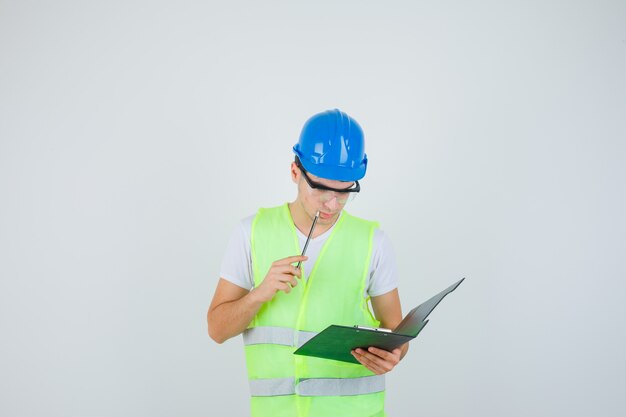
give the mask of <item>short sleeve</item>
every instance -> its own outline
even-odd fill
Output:
[[[398,275],[394,249],[387,235],[382,230],[378,229],[374,233],[371,267],[369,281],[367,292],[370,297],[382,295],[391,291],[398,287]]]
[[[220,277],[238,286],[249,290],[253,288],[250,238],[253,215],[242,220],[235,228],[229,240],[220,268]]]

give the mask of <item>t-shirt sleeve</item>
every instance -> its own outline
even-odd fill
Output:
[[[376,229],[374,236],[372,258],[369,284],[367,292],[370,297],[382,295],[391,291],[398,287],[398,275],[394,249],[387,235],[381,229]]]
[[[238,286],[249,290],[253,288],[250,239],[251,227],[254,216],[251,216],[242,220],[235,228],[229,240],[220,268],[220,277]]]

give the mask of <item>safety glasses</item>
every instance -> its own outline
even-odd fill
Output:
[[[360,192],[360,185],[358,181],[355,181],[350,187],[341,189],[329,187],[314,181],[307,175],[307,172],[301,164],[298,158],[295,160],[296,164],[300,169],[305,180],[311,189],[311,193],[322,202],[330,201],[332,198],[336,197],[339,204],[345,204],[349,201],[353,200],[356,194]]]

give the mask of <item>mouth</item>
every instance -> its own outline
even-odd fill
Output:
[[[331,218],[332,218],[333,215],[328,213],[320,212],[319,217],[320,215],[320,219],[327,220]]]

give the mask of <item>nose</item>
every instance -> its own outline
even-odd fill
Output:
[[[330,196],[328,200],[324,202],[324,206],[329,210],[335,210],[339,207],[339,203],[337,199],[337,195],[334,194]]]

